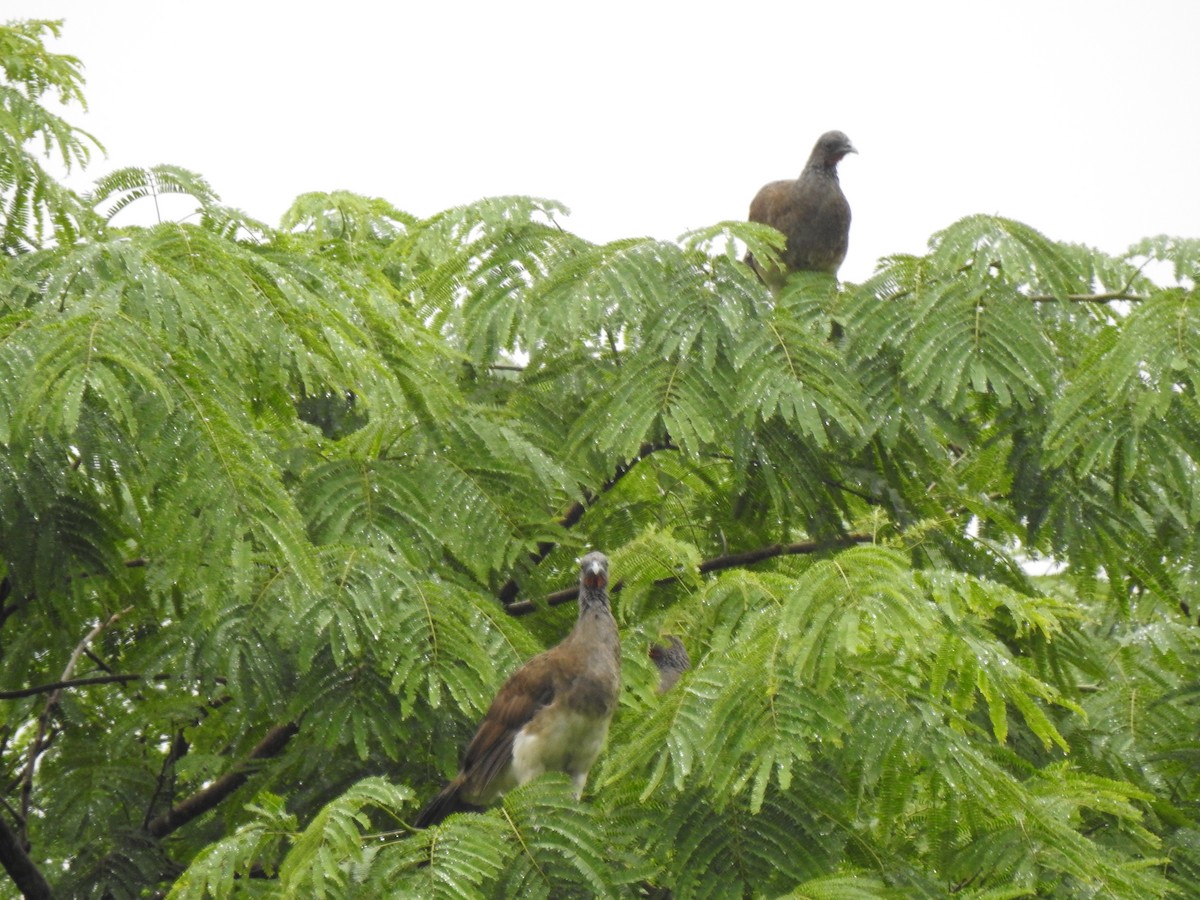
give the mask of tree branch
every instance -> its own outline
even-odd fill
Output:
[[[697,570],[702,574],[748,565],[783,555],[802,555],[814,553],[837,546],[846,546],[859,543],[871,543],[875,540],[872,535],[863,533],[852,533],[833,540],[796,542],[789,544],[778,544],[725,555],[702,561]],[[541,601],[553,607],[574,600],[578,597],[578,585],[545,595]],[[512,616],[520,616],[536,611],[537,605],[532,601],[523,601],[506,606],[506,611]],[[654,586],[666,586],[676,582],[677,578],[672,576],[655,581]],[[618,582],[611,587],[611,593],[618,593],[623,587],[623,582]]]
[[[18,597],[10,603],[8,599],[12,596],[13,586],[11,578],[7,573],[0,581],[0,628],[2,628],[8,619],[26,605],[29,601],[28,597]]]
[[[152,820],[154,811],[160,798],[167,793],[169,782],[173,790],[177,762],[190,752],[190,745],[187,740],[183,728],[177,731],[170,747],[164,758],[156,784],[155,789],[148,804],[143,818],[142,829],[146,830]]]
[[[570,528],[579,522],[589,506],[595,502],[597,498],[613,488],[639,461],[660,450],[676,449],[668,440],[661,443],[646,442],[642,444],[636,456],[618,466],[612,476],[594,493],[585,493],[583,500],[574,502],[556,523],[561,528]],[[524,605],[514,601],[519,591],[519,582],[513,577],[503,584],[497,593],[498,598],[508,611],[512,612],[511,607]],[[552,542],[541,542],[528,559],[531,566],[538,565],[552,552],[556,545]],[[524,613],[513,613],[519,615]]]
[[[1117,301],[1145,302],[1148,298],[1141,295],[1131,294],[1124,290],[1108,293],[1090,294],[1075,294],[1059,297],[1052,295],[1033,295],[1027,298],[1032,302],[1039,303],[1046,303],[1064,300],[1075,303],[1096,303],[1100,304]]]
[[[273,727],[266,735],[250,752],[247,757],[228,772],[205,787],[176,804],[167,811],[151,820],[144,830],[155,839],[164,837],[216,806],[244,784],[252,774],[257,762],[277,756],[299,730],[299,726],[293,722]]]
[[[89,647],[84,653],[104,674],[115,674],[110,666]]]
[[[50,719],[61,697],[62,687],[52,690],[38,719],[38,728],[35,736],[29,747],[25,771],[22,779],[19,836],[23,842],[27,842],[27,833],[26,828],[31,800],[36,763],[45,746]],[[134,608],[131,606],[111,615],[108,620],[97,624],[74,649],[60,679],[61,683],[72,681],[72,676],[80,658],[93,639]]]
[[[832,547],[845,546],[862,543],[872,543],[876,540],[873,535],[864,533],[851,533],[839,538],[831,540],[797,542],[789,544],[778,544],[742,552],[729,554],[701,562],[698,571],[705,573],[752,564],[783,555],[803,555],[815,553]]]
[[[53,893],[48,883],[29,857],[21,841],[4,820],[0,816],[0,864],[26,900],[53,900]]]
[[[188,741],[183,726],[176,731],[175,737],[165,755],[156,784],[155,789],[148,803],[143,817],[142,830],[146,830],[153,819],[160,798],[167,797],[163,802],[170,805],[171,799],[167,794],[173,795],[177,762],[190,752],[191,745]],[[209,702],[206,707],[199,707],[197,716],[191,720],[191,727],[198,726],[210,712],[218,709],[232,701],[232,696],[226,695]],[[223,683],[225,679],[217,679]]]
[[[90,676],[69,680],[62,680],[23,689],[0,691],[0,700],[12,700],[48,692],[89,685],[142,680],[142,674],[107,674],[105,675]],[[155,680],[163,680],[170,677],[164,674],[154,676]]]

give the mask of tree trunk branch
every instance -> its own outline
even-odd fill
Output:
[[[51,692],[39,717],[37,731],[28,751],[26,766],[22,779],[19,830],[19,837],[23,843],[27,843],[27,832],[26,828],[32,797],[33,784],[37,760],[44,749],[51,716],[61,697],[62,687]],[[80,658],[93,639],[134,608],[131,606],[111,615],[108,620],[97,624],[75,648],[60,679],[61,683],[72,681],[72,676]]]
[[[90,685],[141,680],[144,676],[140,674],[106,674],[59,681],[22,689],[0,691],[0,700],[12,700],[48,692]],[[159,680],[169,677],[165,675],[159,675],[154,677]]]
[[[1100,304],[1117,301],[1144,302],[1147,297],[1130,293],[1123,290],[1113,292],[1094,294],[1072,294],[1061,298],[1053,295],[1034,295],[1027,297],[1031,302],[1040,303],[1048,303],[1063,300],[1074,303],[1096,303]]]
[[[748,565],[783,555],[800,555],[809,554],[833,547],[862,543],[873,543],[873,535],[862,533],[852,533],[838,539],[821,541],[807,541],[788,544],[778,544],[725,555],[702,561],[697,570],[702,574]],[[577,599],[578,585],[546,595],[541,600],[552,607]],[[533,612],[538,607],[532,600],[507,605],[506,610],[510,615],[519,616]],[[666,586],[677,582],[676,577],[667,577],[654,582],[655,586]],[[618,582],[611,587],[611,593],[620,592],[624,582]]]
[[[0,816],[0,861],[5,871],[26,900],[53,900],[53,893],[46,879],[30,859],[21,841],[4,819]]]
[[[863,533],[852,533],[836,539],[819,541],[815,540],[785,544],[778,544],[742,552],[729,554],[701,562],[698,569],[702,573],[717,571],[751,564],[782,555],[803,555],[815,553],[832,547],[874,542],[874,536]]]
[[[167,795],[169,791],[173,791],[177,764],[190,750],[190,745],[187,740],[183,729],[179,729],[176,733],[171,745],[164,758],[156,784],[155,789],[146,808],[141,829],[146,830],[153,819],[153,814],[160,797]]]
[[[237,764],[227,773],[200,790],[176,804],[172,808],[151,820],[144,830],[155,839],[164,837],[216,806],[244,784],[253,773],[255,763],[278,755],[299,730],[299,726],[293,722],[273,727],[243,761]]]
[[[569,528],[578,523],[588,508],[597,498],[613,488],[640,461],[658,450],[675,449],[668,439],[662,443],[647,442],[642,444],[636,456],[618,466],[612,476],[594,493],[585,493],[584,499],[571,504],[557,523],[558,527]],[[502,585],[496,596],[510,613],[513,606],[524,607],[524,603],[513,603],[519,591],[519,583],[514,576]],[[556,545],[551,542],[540,542],[536,551],[529,555],[529,564],[535,566],[539,564],[552,552]],[[518,616],[524,612],[513,613]]]

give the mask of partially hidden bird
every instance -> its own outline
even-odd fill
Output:
[[[691,665],[690,657],[680,638],[675,635],[666,635],[667,645],[651,644],[648,655],[658,670],[661,679],[655,693],[664,694],[674,686],[684,671],[690,669]]]
[[[527,661],[511,675],[497,693],[463,757],[458,774],[426,805],[414,822],[419,829],[436,824],[452,813],[482,809],[513,789],[549,771],[565,772],[571,777],[577,799],[581,796],[589,771],[603,747],[620,691],[620,645],[616,623],[611,612],[608,591],[609,572],[607,556],[591,551],[581,559],[577,620],[570,634],[557,645]]]
[[[789,272],[812,271],[835,275],[847,253],[851,210],[839,183],[837,165],[848,153],[858,153],[845,134],[837,130],[827,132],[818,139],[798,179],[769,182],[759,190],[750,205],[749,220],[774,227],[786,237],[786,245],[781,257],[786,269],[761,263],[748,253],[745,260],[768,286],[777,288],[783,285]]]

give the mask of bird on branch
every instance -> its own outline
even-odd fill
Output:
[[[665,645],[651,644],[648,655],[660,673],[660,682],[655,693],[663,694],[672,688],[681,676],[683,672],[691,668],[691,662],[689,654],[679,638],[674,635],[666,635],[668,643]]]
[[[563,771],[572,778],[577,799],[581,796],[588,772],[602,749],[618,699],[620,684],[620,646],[616,623],[611,613],[608,592],[608,558],[601,552],[590,552],[581,559],[577,622],[569,635],[554,647],[525,662],[500,688],[464,755],[459,772],[419,814],[414,824],[419,828],[435,825],[454,812],[481,810],[507,792],[549,771]]]
[[[785,269],[759,263],[749,252],[745,260],[768,287],[781,288],[789,271],[815,271],[835,275],[847,254],[851,212],[838,180],[837,165],[848,153],[858,153],[846,135],[839,131],[829,131],[819,138],[799,178],[771,182],[761,188],[751,203],[748,220],[774,227],[786,237],[786,246],[781,256]]]

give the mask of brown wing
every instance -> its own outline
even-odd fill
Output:
[[[783,260],[791,270],[809,270],[835,273],[846,255],[850,220],[849,206],[836,181],[827,175],[805,172],[798,180],[770,182],[759,191],[751,205],[749,219],[776,228],[788,238]]]
[[[768,225],[778,228],[782,210],[787,206],[794,181],[772,181],[761,188],[752,201],[748,217],[750,221]]]
[[[470,796],[476,797],[482,794],[488,786],[511,762],[513,741],[520,729],[532,719],[539,710],[553,702],[555,694],[555,681],[551,670],[550,655],[553,651],[548,651],[531,659],[514,673],[499,690],[465,753],[461,767],[464,787]]]
[[[752,200],[748,216],[748,221],[768,225],[786,233],[784,226],[780,221],[780,211],[793,181],[775,181],[767,184],[761,188]],[[773,266],[768,266],[758,261],[749,251],[744,260],[758,275],[761,280],[770,287],[781,288],[785,279],[785,272]]]

